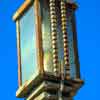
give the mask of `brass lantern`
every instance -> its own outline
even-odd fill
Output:
[[[18,81],[19,87],[16,93],[16,96],[20,98],[24,98],[27,100],[72,100],[72,98],[75,94],[78,89],[82,86],[83,82],[80,78],[80,69],[79,63],[77,45],[77,38],[75,22],[75,11],[77,7],[76,3],[70,0],[25,0],[25,1],[22,5],[16,12],[13,17],[13,19],[16,23],[17,36],[17,40],[18,62]]]

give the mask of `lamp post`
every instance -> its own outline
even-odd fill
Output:
[[[72,98],[76,93],[78,89],[82,86],[83,82],[80,78],[80,69],[78,56],[77,41],[77,37],[75,24],[75,11],[77,7],[76,3],[71,1],[72,2],[65,0],[26,0],[22,5],[16,12],[13,17],[13,19],[16,23],[17,36],[18,66],[18,83],[19,87],[16,93],[16,96],[20,98],[24,98],[27,100],[72,100]]]

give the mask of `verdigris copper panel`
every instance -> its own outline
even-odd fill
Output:
[[[22,84],[26,81],[30,79],[30,78],[33,74],[37,73],[37,58],[36,51],[37,53],[36,48],[36,36],[35,23],[35,19],[34,10],[33,6],[21,17],[20,22],[20,33],[21,49],[21,59],[22,75]]]

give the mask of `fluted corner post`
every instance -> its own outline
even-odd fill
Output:
[[[56,9],[55,5],[56,6],[55,4],[55,0],[49,0],[50,12],[51,28],[51,33],[52,41],[52,45],[53,59],[53,63],[54,71],[55,75],[58,75],[59,70],[58,65],[58,56],[57,43],[57,22]]]
[[[63,37],[64,49],[64,60],[65,68],[64,68],[66,72],[65,77],[66,79],[70,79],[70,69],[69,56],[68,42],[67,28],[67,16],[66,5],[64,0],[61,0],[60,2],[61,10],[61,14],[62,28]]]

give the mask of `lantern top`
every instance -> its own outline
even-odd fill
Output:
[[[22,5],[15,13],[13,16],[13,20],[15,21],[20,18],[29,7],[33,4],[34,0],[25,0],[25,1]],[[77,6],[76,2],[72,2],[71,0],[67,1],[68,0],[64,0],[68,6],[69,5],[72,9],[76,9],[77,7]]]

